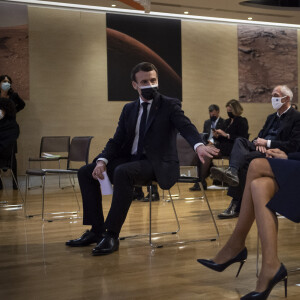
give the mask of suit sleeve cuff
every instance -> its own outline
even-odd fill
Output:
[[[96,162],[97,163],[99,161],[105,161],[103,162],[107,165],[108,164],[108,160],[104,158],[98,158]]]
[[[194,145],[194,151],[196,152],[197,147],[205,144],[203,143],[198,143]]]
[[[271,148],[271,140],[267,140],[267,148]]]

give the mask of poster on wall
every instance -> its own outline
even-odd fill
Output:
[[[292,101],[298,103],[298,78],[297,35],[297,30],[288,28],[268,26],[260,26],[238,25],[238,41],[239,79],[239,98],[241,102],[253,103],[255,102],[266,103],[270,102],[271,95],[273,88],[277,85],[286,85],[292,89],[294,96]]]
[[[29,52],[28,29],[28,17],[27,6],[23,5],[4,3],[0,3],[0,75],[9,75],[13,81],[12,87],[20,96],[23,100],[29,100]]]
[[[161,18],[133,16],[114,14],[106,14],[107,36],[107,61],[108,83],[108,101],[130,101],[138,99],[138,94],[132,87],[130,76],[131,71],[134,66],[139,63],[145,61],[151,62],[157,67],[159,74],[159,92],[168,96],[182,99],[182,87],[181,44],[181,21]]]

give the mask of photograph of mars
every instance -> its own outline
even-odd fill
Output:
[[[298,91],[297,87],[298,81],[298,74],[297,67],[298,63],[297,50],[297,30],[279,27],[238,25],[238,52],[239,68],[239,98],[241,102],[256,102],[265,103],[270,102],[272,89],[277,85],[286,84],[291,88],[294,94],[293,102],[298,103]]]
[[[27,6],[25,5],[6,4],[0,3],[0,74],[9,75],[12,79],[13,83],[12,87],[20,96],[23,100],[29,100],[29,50],[28,27],[28,23]]]
[[[108,80],[108,101],[131,101],[137,99],[137,93],[132,87],[130,77],[131,69],[138,63],[145,61],[151,62],[158,68],[159,76],[159,92],[168,96],[182,99],[181,58],[181,21],[160,18],[148,17],[130,16],[114,14],[106,14],[107,32],[107,58]]]

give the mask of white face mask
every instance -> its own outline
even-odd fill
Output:
[[[4,113],[1,109],[0,112],[0,120],[4,118]]]
[[[8,82],[3,82],[1,85],[2,90],[7,91],[11,88],[11,84]]]
[[[282,99],[286,97],[286,96],[282,97],[273,97],[271,98],[272,104],[273,109],[275,110],[279,110],[282,106],[284,103],[281,102]]]

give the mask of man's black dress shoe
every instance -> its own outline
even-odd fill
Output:
[[[119,248],[119,239],[117,238],[115,238],[107,234],[101,239],[101,240],[98,244],[92,251],[92,255],[96,256],[100,255],[104,255],[112,253],[115,251],[117,251]]]
[[[152,193],[152,201],[159,201],[160,199],[160,197],[158,193]],[[150,200],[149,201],[150,194],[148,193],[146,197],[143,199],[142,199],[138,201],[145,202],[149,202]]]
[[[0,190],[4,189],[3,188],[3,184],[1,178],[0,180]]]
[[[74,247],[80,247],[87,246],[94,243],[99,243],[102,237],[102,235],[100,236],[97,235],[93,232],[89,230],[86,230],[80,238],[72,240],[67,241],[66,244],[67,246]]]
[[[226,182],[229,186],[238,186],[239,184],[239,180],[237,170],[230,168],[225,169],[218,167],[212,167],[211,170],[211,175],[213,179],[218,180],[222,182]]]
[[[191,191],[201,191],[201,189],[199,183],[195,183],[191,188],[188,189]]]
[[[220,214],[218,216],[219,219],[226,219],[235,218],[239,216],[239,205],[237,201],[232,200],[228,208]]]
[[[142,187],[135,187],[133,193],[133,200],[132,198],[133,202],[135,200],[142,201],[144,198],[144,194],[143,192]]]

